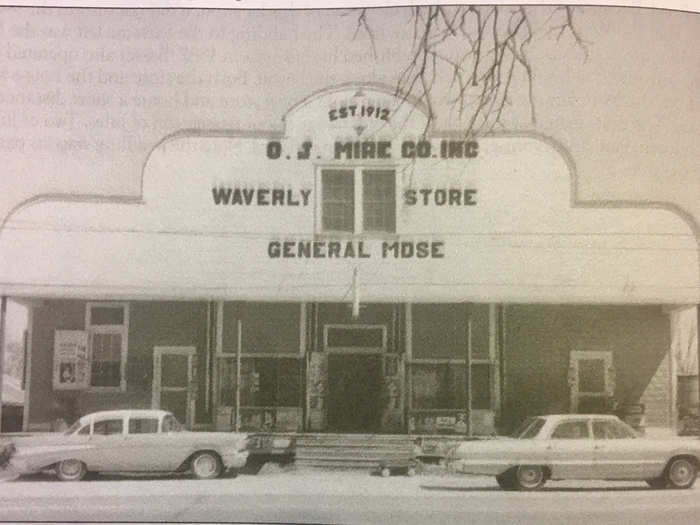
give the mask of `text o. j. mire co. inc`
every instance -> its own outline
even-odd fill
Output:
[[[428,259],[445,258],[444,242],[440,241],[417,240],[405,241],[339,241],[277,240],[268,242],[268,256],[272,258],[341,259],[365,259],[375,257],[398,259]]]

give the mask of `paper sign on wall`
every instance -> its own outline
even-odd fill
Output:
[[[88,335],[86,331],[64,330],[55,330],[54,342],[53,381],[54,390],[82,389],[88,387],[88,362],[87,347]]]

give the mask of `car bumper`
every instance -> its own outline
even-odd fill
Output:
[[[225,467],[228,468],[238,469],[243,467],[246,463],[249,452],[247,451],[238,451],[238,452],[226,454],[222,456],[222,461]]]

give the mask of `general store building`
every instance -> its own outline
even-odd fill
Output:
[[[166,407],[192,428],[273,432],[319,432],[413,434],[489,434],[510,429],[529,414],[606,411],[618,406],[643,406],[647,428],[673,430],[677,424],[678,377],[697,377],[697,349],[681,341],[683,330],[696,325],[700,289],[697,230],[673,206],[578,202],[575,163],[554,140],[529,133],[472,137],[432,129],[424,106],[381,85],[351,84],[322,90],[293,106],[274,130],[183,130],[164,138],[144,161],[141,197],[43,196],[19,206],[0,230],[0,293],[30,306],[25,429],[46,429],[59,417],[68,421],[99,408]],[[678,315],[691,319],[684,329],[675,321]]]

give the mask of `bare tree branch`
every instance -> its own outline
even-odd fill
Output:
[[[530,56],[530,45],[536,34],[554,34],[555,44],[568,35],[587,58],[589,49],[575,22],[575,9],[570,6],[554,6],[542,29],[535,31],[530,8],[510,5],[467,5],[441,6],[417,6],[410,9],[413,36],[409,59],[398,76],[395,92],[406,100],[410,95],[425,105],[427,116],[426,132],[436,118],[436,97],[440,96],[448,100],[464,128],[465,137],[507,127],[507,114],[515,107],[512,97],[517,82],[525,81],[526,103],[529,107],[530,121],[534,124],[536,120],[534,88],[534,69]],[[369,10],[361,9],[357,15],[356,35],[362,30],[369,34],[375,54],[374,36],[368,17]],[[436,92],[445,88],[445,94]]]

